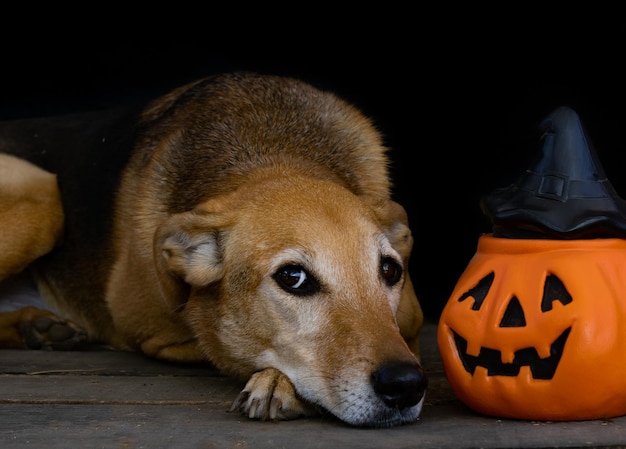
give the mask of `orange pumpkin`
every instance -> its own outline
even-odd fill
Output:
[[[477,251],[459,280],[441,314],[438,329],[438,343],[446,376],[454,392],[461,401],[477,412],[498,417],[535,420],[584,420],[626,415],[626,240],[617,238],[578,240],[522,239],[499,238],[486,233],[479,238]]]

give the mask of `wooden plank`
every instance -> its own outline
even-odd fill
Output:
[[[225,404],[225,409],[235,399],[245,384],[223,377],[207,377],[161,376],[157,377],[99,376],[82,376],[42,375],[28,376],[0,375],[0,403],[73,403],[96,404],[108,403],[117,404],[199,404],[214,403]]]
[[[250,447],[261,448],[386,448],[436,448],[447,449],[470,448],[583,448],[626,447],[626,423],[623,419],[574,423],[537,423],[522,421],[510,421],[481,417],[457,406],[444,406],[427,409],[421,422],[405,426],[386,429],[361,429],[349,427],[329,417],[273,423],[252,421],[211,405],[62,405],[0,404],[0,445],[3,449],[28,447],[49,449],[74,447],[95,448],[145,447],[150,448]]]
[[[90,373],[102,375],[133,375],[138,376],[167,375],[204,376],[208,375],[219,376],[219,372],[210,364],[185,365],[169,363],[149,358],[137,353],[104,350],[90,351],[53,351],[7,350],[0,350],[0,373],[7,374],[23,374],[63,372],[70,374]]]
[[[180,366],[148,359],[138,354],[108,351],[64,352],[32,351],[0,351],[0,411],[0,449],[29,447],[50,449],[73,447],[89,448],[162,447],[252,447],[265,448],[296,447],[300,448],[329,447],[363,448],[378,447],[392,448],[435,447],[444,449],[469,448],[532,448],[563,447],[626,448],[626,417],[580,422],[538,422],[506,420],[478,415],[461,404],[453,394],[445,378],[436,346],[436,326],[428,322],[423,333],[422,361],[429,377],[429,387],[421,420],[415,424],[387,429],[354,429],[329,416],[276,423],[251,421],[237,413],[226,412],[244,383],[220,375],[210,366]]]

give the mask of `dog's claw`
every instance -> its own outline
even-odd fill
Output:
[[[316,409],[311,405],[304,402],[297,398],[295,389],[287,377],[279,371],[273,368],[268,368],[253,375],[230,407],[230,412],[237,410],[252,419],[269,420],[290,420],[305,416],[311,416],[317,414]]]
[[[241,391],[237,397],[233,402],[230,407],[229,412],[233,412],[237,410],[239,410],[243,413],[243,409],[248,397],[249,397],[249,394],[245,389]]]
[[[252,419],[259,419],[266,420],[268,417],[266,412],[265,414],[265,407],[263,403],[257,399],[258,400],[252,400],[249,409],[248,417]]]

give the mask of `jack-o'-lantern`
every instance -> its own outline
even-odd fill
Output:
[[[504,417],[545,420],[592,419],[626,414],[626,239],[559,240],[509,239],[483,235],[479,239],[477,252],[461,277],[441,316],[438,338],[445,370],[454,393],[470,407],[482,413]]]
[[[483,198],[482,208],[494,224],[493,232],[480,236],[476,252],[461,276],[442,312],[438,328],[438,342],[445,374],[456,396],[476,412],[499,417],[535,420],[584,420],[626,415],[626,206],[611,187],[574,111],[560,107],[548,118],[542,157],[534,168],[526,171],[518,181]]]

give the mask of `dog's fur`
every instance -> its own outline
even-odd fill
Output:
[[[0,279],[19,273],[29,264],[41,294],[53,312],[30,307],[0,315],[0,344],[6,347],[70,347],[87,339],[124,350],[135,350],[160,359],[179,362],[210,361],[223,372],[249,381],[232,407],[253,418],[289,419],[326,410],[352,426],[389,426],[416,421],[420,416],[427,380],[419,362],[419,334],[423,316],[406,268],[413,243],[404,208],[390,199],[387,151],[373,123],[345,101],[295,79],[247,73],[235,73],[207,78],[181,87],[149,104],[139,114],[118,112],[7,122],[0,129],[0,185]]]

